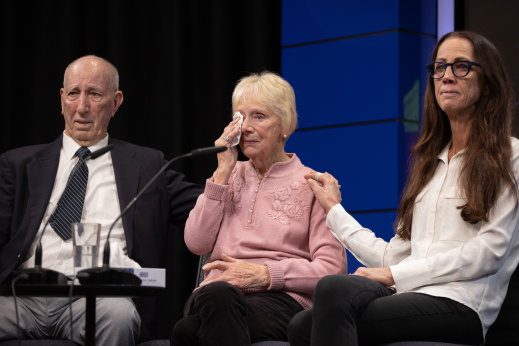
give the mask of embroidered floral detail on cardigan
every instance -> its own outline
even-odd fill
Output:
[[[247,190],[247,184],[244,178],[239,173],[236,169],[231,175],[230,181],[232,181],[230,192],[231,208],[233,212],[237,212],[242,209],[241,198],[241,194],[242,190]]]
[[[272,209],[268,209],[267,215],[273,219],[277,220],[282,224],[289,224],[290,219],[300,219],[310,207],[310,205],[305,205],[303,196],[305,185],[297,181],[291,183],[289,187],[283,186],[277,188],[273,190],[269,191],[269,196],[274,199],[272,205]]]

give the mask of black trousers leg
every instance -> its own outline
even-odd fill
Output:
[[[357,322],[368,304],[373,300],[377,298],[391,295],[393,292],[389,289],[367,278],[353,275],[336,275],[323,278],[318,283],[314,297],[313,319],[311,341],[312,345],[327,345],[332,346],[357,345],[358,341],[357,330]]]
[[[179,320],[174,326],[172,330],[170,338],[170,342],[172,346],[197,346],[199,345],[197,336],[197,332],[199,328],[200,324],[197,316],[193,315],[188,315]]]
[[[247,308],[244,294],[239,290],[230,284],[223,282],[215,282],[200,288],[193,293],[189,299],[188,315],[182,319],[174,326],[171,338],[171,345],[177,345],[224,346],[228,345],[245,346],[250,345],[250,339],[246,322]]]
[[[468,307],[447,298],[437,297],[415,293],[392,294],[392,291],[372,280],[363,277],[351,275],[347,276],[338,275],[323,278],[318,284],[314,298],[314,310],[299,313],[289,324],[289,340],[293,346],[308,345],[372,345],[396,341],[416,340],[453,342],[471,344],[478,344],[483,341],[481,324],[476,313]]]
[[[300,304],[287,294],[280,292],[262,292],[245,295],[237,288],[225,282],[215,282],[201,288],[193,293],[186,304],[186,316],[175,324],[171,337],[171,345],[199,345],[203,346],[210,345],[249,345],[253,342],[272,340],[286,340],[286,331],[288,323],[295,314],[303,310]]]
[[[267,292],[255,293],[246,296],[248,310],[247,319],[247,323],[252,343],[271,340],[278,341],[287,341],[287,327],[291,319],[299,312],[303,310],[302,306],[289,295],[281,292],[272,292]]]
[[[310,345],[311,341],[312,319],[312,309],[308,309],[298,313],[298,314],[293,317],[288,326],[287,332],[288,336],[288,340],[291,346],[306,346]]]
[[[476,312],[464,305],[448,298],[431,296],[419,293],[404,293],[376,299],[367,306],[358,323],[359,344],[364,345],[376,345],[383,343],[397,341],[410,341],[415,340],[444,342],[475,345],[483,344],[482,325]],[[372,332],[377,329],[377,333]]]

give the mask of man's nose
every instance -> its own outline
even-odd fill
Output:
[[[81,93],[79,97],[78,102],[77,111],[80,113],[84,113],[87,111],[88,111],[89,106],[89,102],[88,98],[86,94]]]

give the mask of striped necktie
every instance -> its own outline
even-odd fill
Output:
[[[75,166],[70,175],[66,187],[55,211],[51,216],[49,223],[55,231],[63,240],[67,240],[71,238],[71,227],[72,223],[80,222],[82,213],[88,177],[88,168],[86,164],[81,164],[87,157],[91,153],[89,149],[85,147],[80,147],[76,153],[79,158],[78,162]],[[72,173],[76,170],[78,171],[74,174]]]

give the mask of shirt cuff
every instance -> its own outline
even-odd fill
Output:
[[[415,260],[390,266],[391,271],[397,292],[404,292],[431,283],[430,272],[427,268],[428,266],[426,259],[419,259]]]
[[[278,262],[269,262],[264,264],[267,265],[269,271],[270,277],[270,284],[268,288],[266,289],[271,290],[281,290],[284,286],[284,271],[280,263]]]
[[[228,185],[221,185],[214,183],[211,179],[207,179],[206,182],[204,194],[207,198],[220,201],[224,199],[225,193],[228,188]]]

